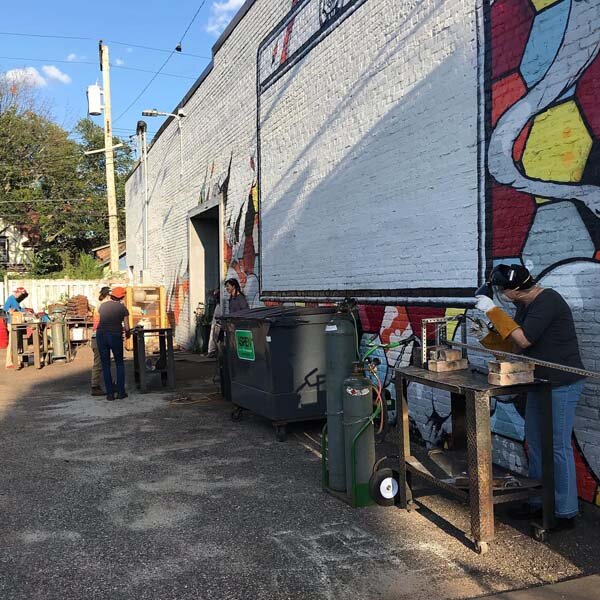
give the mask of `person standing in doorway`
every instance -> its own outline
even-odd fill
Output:
[[[226,290],[229,295],[228,310],[228,314],[232,314],[249,308],[247,300],[243,292],[242,292],[238,279],[233,278],[226,280],[225,285]]]
[[[97,339],[97,330],[100,318],[99,312],[99,308],[101,304],[110,300],[110,287],[106,286],[101,288],[98,299],[98,306],[94,309],[93,316],[93,328],[91,340],[91,346],[93,354],[93,362],[91,380],[91,396],[103,396],[105,393],[102,383],[102,365],[98,348]]]
[[[20,305],[28,296],[28,293],[24,287],[17,287],[11,295],[7,299],[4,305],[4,310],[7,316],[8,338],[8,342],[5,365],[6,369],[13,369],[14,367],[12,357],[11,334],[11,328],[10,326],[12,313],[19,312],[25,312],[25,308]]]
[[[101,304],[98,309],[99,315],[99,322],[96,332],[98,349],[100,357],[106,393],[106,399],[110,401],[115,400],[111,371],[111,351],[114,358],[116,367],[117,390],[116,399],[123,399],[127,397],[125,390],[125,374],[123,354],[123,331],[126,337],[130,337],[130,331],[128,319],[129,312],[122,302],[127,292],[124,287],[115,287],[109,293],[110,300]]]

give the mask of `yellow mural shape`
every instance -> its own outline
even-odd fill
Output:
[[[570,182],[580,182],[592,145],[592,140],[582,119],[575,101],[569,101],[552,108],[537,116],[534,121],[522,159],[526,174],[531,177],[545,181]],[[536,201],[540,203],[541,198]]]
[[[538,12],[563,0],[532,0],[532,2],[534,6]]]
[[[449,322],[447,326],[447,333],[448,339],[453,340],[458,324],[455,320],[454,322]],[[445,312],[445,316],[447,317],[461,315],[465,314],[466,310],[465,309],[451,308],[447,308]]]
[[[542,197],[536,197],[535,200],[538,205],[540,205],[546,203],[550,201],[550,199]]]

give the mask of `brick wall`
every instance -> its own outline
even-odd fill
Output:
[[[350,293],[376,279],[382,305],[361,305],[365,340],[397,341],[418,332],[421,318],[460,312],[433,284],[437,265],[440,280],[473,280],[471,259],[454,262],[446,226],[459,246],[485,256],[478,273],[495,262],[522,262],[546,285],[561,292],[572,307],[585,365],[600,371],[600,110],[596,102],[600,89],[600,3],[541,0],[443,1],[341,0],[337,3],[256,1],[245,4],[243,17],[218,45],[213,66],[183,107],[188,115],[182,122],[184,173],[180,174],[178,124],[170,121],[149,153],[149,232],[150,268],[154,278],[165,283],[179,344],[189,343],[187,213],[192,207],[224,201],[223,275],[239,277],[252,301],[258,302],[259,257],[263,258],[270,291]],[[598,384],[588,382],[578,409],[574,439],[581,497],[600,503],[600,401]],[[522,404],[493,403],[494,456],[498,462],[526,471]],[[412,385],[409,399],[413,422],[426,443],[440,443],[449,430],[449,398]],[[129,263],[141,269],[143,180],[139,167],[127,184],[127,234]],[[476,100],[472,83],[461,85],[473,73],[457,62],[453,81],[441,67],[456,57],[441,40],[468,43],[461,56],[477,70],[480,96],[473,109],[459,111]],[[380,375],[390,384],[394,365],[408,363],[411,349],[381,353]],[[425,294],[401,302],[393,288],[405,291],[423,275]],[[343,234],[373,243],[350,257],[354,245],[342,243]],[[475,181],[483,200],[467,185],[461,209],[456,182]],[[262,193],[262,227],[269,245],[259,248],[258,192]],[[345,215],[368,205],[349,231]],[[481,109],[478,119],[464,120],[463,131],[457,131],[457,118]],[[473,237],[473,205],[478,209],[478,239]],[[392,49],[386,60],[370,61],[385,49]],[[336,104],[343,106],[338,118],[327,120]],[[421,240],[429,248],[426,256],[415,251]],[[443,210],[447,221],[432,229]],[[335,235],[326,235],[327,223],[335,227]],[[264,86],[257,93],[257,71]],[[450,82],[457,93],[447,95]],[[475,364],[486,358],[472,355]],[[394,277],[401,283],[386,285]]]

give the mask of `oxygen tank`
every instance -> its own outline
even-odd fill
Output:
[[[373,412],[372,383],[364,375],[364,366],[359,362],[354,362],[352,374],[343,383],[343,401],[346,475],[346,488],[348,496],[352,494],[352,443],[354,438],[368,421]],[[369,482],[375,462],[375,451],[374,428],[372,421],[356,443],[355,458],[356,463],[355,498],[355,506],[365,506],[372,503],[369,491]]]
[[[52,350],[52,360],[61,359],[66,359],[66,339],[67,341],[66,324],[62,321],[54,321],[51,326]]]
[[[346,491],[346,474],[343,417],[343,391],[342,384],[352,371],[352,364],[356,359],[356,335],[353,323],[343,313],[339,312],[334,315],[325,328],[326,348],[326,382],[327,404],[327,429],[328,435],[327,456],[329,476],[329,487],[336,491]]]

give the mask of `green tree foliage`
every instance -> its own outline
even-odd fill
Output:
[[[108,242],[108,225],[105,176],[105,159],[103,153],[85,156],[83,151],[104,148],[103,129],[88,119],[81,119],[70,133],[51,120],[32,94],[21,84],[16,85],[0,78],[0,219],[25,230],[35,246],[36,254],[33,269],[38,275],[59,270],[65,265],[64,257],[69,256],[69,264],[79,261],[79,255]],[[115,151],[115,173],[120,232],[124,234],[124,181],[133,161],[131,146],[123,140],[113,136],[113,144],[123,143],[124,147]]]

